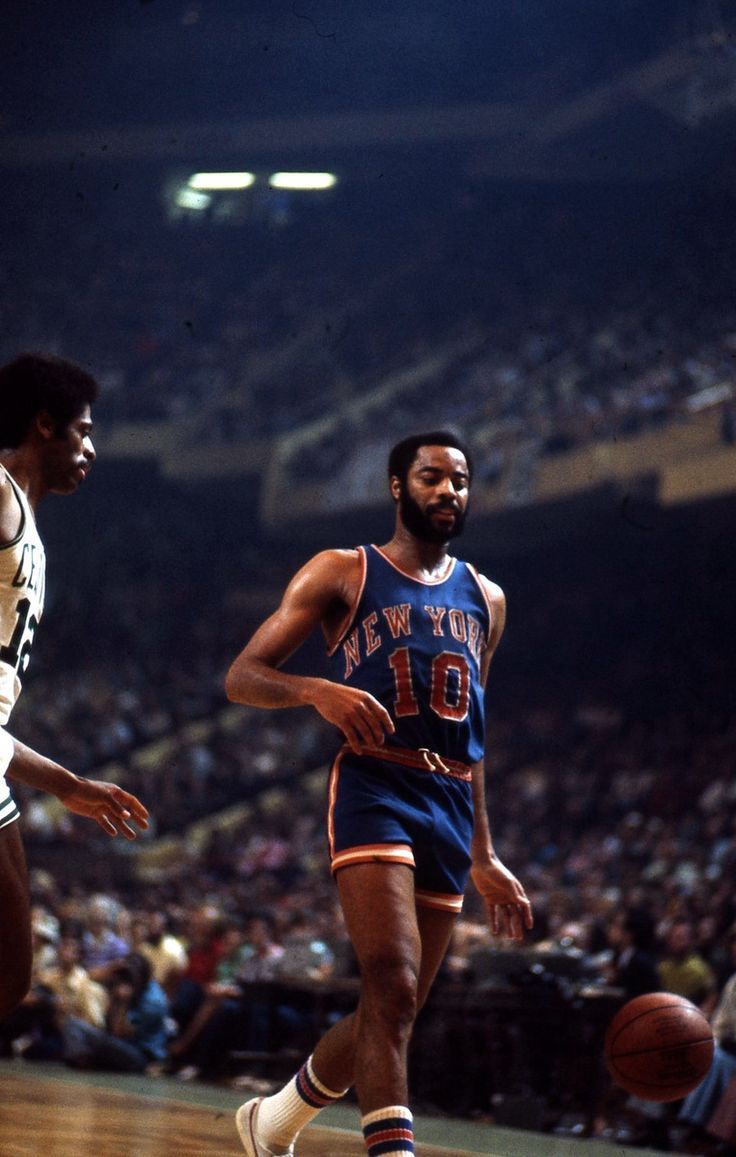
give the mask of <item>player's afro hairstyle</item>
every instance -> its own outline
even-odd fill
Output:
[[[41,353],[23,353],[0,369],[0,448],[16,448],[23,442],[35,417],[45,410],[53,419],[56,435],[61,434],[71,421],[78,417],[86,405],[93,405],[99,394],[99,387],[95,378],[75,362],[53,355]]]
[[[395,476],[403,483],[419,449],[424,446],[431,445],[438,445],[451,447],[458,450],[464,455],[467,464],[469,477],[472,482],[473,470],[473,462],[471,453],[465,442],[455,434],[447,430],[439,430],[408,436],[399,442],[391,449],[388,460],[388,473],[389,479]]]

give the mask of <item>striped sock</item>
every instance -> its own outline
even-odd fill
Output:
[[[390,1106],[373,1112],[362,1117],[361,1123],[369,1157],[404,1157],[408,1154],[414,1154],[413,1115],[405,1106]]]
[[[347,1091],[336,1092],[327,1088],[315,1075],[311,1055],[300,1070],[279,1092],[263,1099],[258,1112],[258,1128],[261,1141],[268,1147],[287,1147],[292,1144],[299,1132],[326,1106],[340,1099]]]

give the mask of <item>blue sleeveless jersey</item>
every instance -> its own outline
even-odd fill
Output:
[[[358,547],[363,567],[363,579],[355,607],[335,646],[329,652],[334,680],[369,691],[388,710],[396,727],[395,734],[387,738],[387,746],[416,749],[424,748],[465,764],[483,758],[485,732],[484,693],[479,669],[491,630],[491,608],[473,567],[454,558],[444,579],[428,583],[403,573],[375,546]]]

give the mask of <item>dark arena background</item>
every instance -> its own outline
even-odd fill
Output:
[[[236,1038],[180,1048],[173,1019],[170,1060],[141,1076],[74,1070],[55,1057],[34,1011],[0,1027],[3,1154],[218,1155],[240,1152],[231,1113],[249,1091],[277,1087],[334,1017],[352,1006],[357,982],[325,857],[325,776],[337,739],[314,712],[260,712],[227,704],[223,674],[296,568],[319,549],[389,539],[394,521],[384,473],[388,447],[409,432],[447,426],[470,442],[477,465],[462,553],[506,590],[509,625],[490,674],[486,789],[496,847],[533,897],[537,923],[522,948],[492,939],[471,888],[452,948],[411,1045],[411,1079],[420,1154],[619,1154],[630,1151],[733,1152],[736,1132],[681,1117],[680,1106],[632,1103],[610,1083],[601,1054],[606,1025],[629,994],[620,970],[620,926],[630,912],[647,917],[655,965],[698,958],[700,984],[684,994],[712,1013],[736,967],[734,716],[736,609],[736,233],[736,8],[726,0],[424,2],[135,0],[112,4],[12,4],[2,19],[0,362],[27,348],[61,353],[88,366],[103,387],[94,415],[98,463],[81,494],[40,510],[48,554],[48,604],[11,730],[80,774],[113,779],[146,801],[153,827],[133,845],[108,839],[48,798],[18,791],[33,896],[38,978],[71,928],[81,938],[102,922],[135,951],[172,939],[171,1001],[188,954],[226,936],[234,975],[263,929],[284,948],[278,975],[251,981],[250,998],[265,1015]],[[362,1153],[357,1105],[349,1098],[299,1139],[300,1155]],[[321,670],[322,645],[313,639],[292,668]]]

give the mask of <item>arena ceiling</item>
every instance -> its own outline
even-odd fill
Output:
[[[227,164],[278,152],[314,156],[315,163],[348,152],[354,165],[376,148],[453,148],[465,170],[489,178],[551,181],[687,179],[732,184],[735,174],[730,143],[736,123],[736,53],[729,0],[557,0],[438,0],[362,3],[352,0],[133,0],[96,6],[82,0],[27,0],[5,12],[0,48],[3,94],[0,118],[0,165],[29,167],[87,159],[205,158]]]

